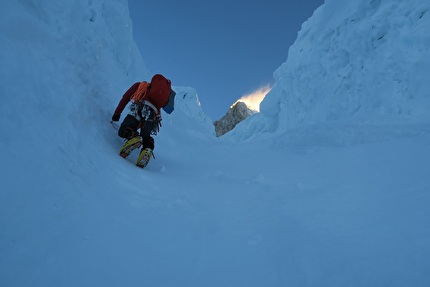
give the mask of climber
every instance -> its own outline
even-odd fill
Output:
[[[154,145],[154,140],[152,136],[157,134],[161,125],[161,107],[166,113],[170,114],[174,108],[174,98],[176,93],[171,88],[171,82],[160,74],[154,75],[149,83],[145,81],[135,83],[128,89],[122,97],[112,117],[112,122],[119,121],[122,111],[131,100],[130,111],[123,121],[118,131],[120,137],[125,139],[125,143],[120,150],[120,155],[125,159],[135,149],[142,147],[141,151],[137,160],[136,165],[142,168],[146,166],[153,155]],[[140,128],[140,134],[138,131]]]

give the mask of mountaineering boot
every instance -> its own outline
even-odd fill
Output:
[[[142,149],[136,163],[137,166],[143,168],[148,164],[150,160],[153,153],[151,149],[149,148],[144,148],[146,149]]]
[[[142,141],[140,136],[135,136],[135,137],[128,139],[121,148],[119,153],[121,157],[125,158],[130,155],[130,154],[134,149],[138,148],[142,145]]]

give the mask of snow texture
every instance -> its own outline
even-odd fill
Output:
[[[0,286],[267,286],[407,286],[424,287],[430,285],[430,208],[430,122],[429,118],[430,66],[430,2],[420,0],[327,0],[302,27],[286,61],[274,73],[276,84],[261,105],[261,111],[241,123],[224,137],[216,138],[211,121],[204,113],[195,88],[173,86],[177,93],[174,114],[163,114],[163,126],[156,138],[155,158],[142,170],[133,165],[137,153],[125,160],[118,155],[122,141],[110,123],[112,113],[125,90],[136,81],[149,80],[151,76],[135,45],[126,1],[79,0],[73,1],[11,0],[0,2],[0,76],[2,80],[0,114],[1,181],[0,200]]]

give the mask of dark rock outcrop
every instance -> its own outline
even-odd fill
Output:
[[[222,118],[214,122],[215,129],[217,137],[221,136],[233,129],[236,125],[250,116],[256,113],[256,112],[248,108],[244,102],[240,102],[235,103]]]

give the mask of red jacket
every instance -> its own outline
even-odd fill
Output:
[[[122,97],[116,109],[115,110],[114,115],[121,115],[122,112],[126,106],[129,102],[133,94],[134,94],[138,87],[140,83],[141,82],[136,82],[128,89]]]

